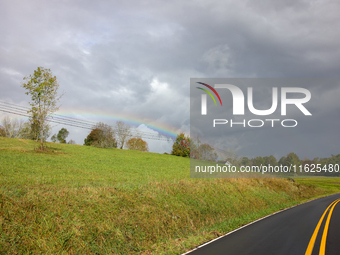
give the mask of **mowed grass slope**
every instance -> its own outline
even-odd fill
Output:
[[[190,179],[189,166],[189,159],[167,155],[115,149],[103,149],[76,145],[48,144],[53,152],[41,153],[34,150],[37,145],[34,141],[0,138],[0,253],[11,254],[179,254],[197,245],[265,215],[316,196],[339,192],[337,181],[317,186],[322,180],[311,185],[312,180],[304,180],[300,183],[282,179]]]

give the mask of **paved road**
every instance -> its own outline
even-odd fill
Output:
[[[204,245],[189,253],[189,255],[245,255],[249,254],[254,255],[306,255],[325,254],[327,255],[340,254],[340,193],[312,201],[281,212],[259,221],[208,244]]]

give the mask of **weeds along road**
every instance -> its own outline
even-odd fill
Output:
[[[306,255],[325,254],[327,255],[340,254],[340,193],[315,200],[289,209],[278,213],[263,219],[238,230],[207,244],[200,246],[193,251],[186,254],[190,255],[244,255],[248,254],[257,255]]]

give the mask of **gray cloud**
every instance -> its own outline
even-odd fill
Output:
[[[338,77],[340,64],[339,3],[332,1],[172,1],[40,1],[14,1],[0,2],[0,78],[1,100],[24,105],[29,100],[20,86],[23,77],[32,73],[39,66],[50,68],[59,81],[62,90],[66,92],[62,100],[62,108],[87,111],[117,112],[154,120],[178,130],[188,131],[189,107],[189,78],[197,77]],[[339,90],[339,84],[326,84],[311,88],[313,96],[320,104],[324,102],[333,106],[336,117],[339,108],[335,95]],[[69,136],[81,143],[87,132],[74,129]],[[316,103],[311,106],[316,113],[321,112]],[[241,146],[231,138],[233,146]],[[241,142],[244,146],[249,139],[245,138]],[[313,156],[317,152],[310,152],[307,156]],[[297,151],[303,153],[303,147]],[[322,126],[315,125],[315,130]]]
[[[241,155],[250,157],[274,155],[281,156],[286,155],[290,152],[296,152],[302,158],[326,157],[339,152],[339,144],[338,135],[340,102],[338,101],[340,78],[272,78],[260,79],[256,78],[246,79],[191,79],[191,135],[199,135],[201,140],[208,143],[217,148],[224,150],[231,148],[235,149]],[[244,97],[244,115],[233,115],[233,99],[229,90],[216,88],[223,102],[223,106],[215,105],[208,95],[207,104],[207,116],[201,115],[201,95],[206,93],[196,89],[197,81],[203,82],[211,85],[220,84],[232,84],[237,86],[242,90]],[[298,87],[310,89],[311,99],[302,105],[312,114],[306,116],[296,105],[286,105],[286,115],[282,112],[281,101],[281,87]],[[246,92],[249,87],[253,88],[254,95],[253,100],[255,109],[266,110],[272,107],[272,87],[277,87],[277,106],[275,112],[269,115],[256,115],[250,112],[247,100],[250,95]],[[303,94],[287,93],[287,98],[305,98]],[[222,124],[213,127],[213,119],[220,119]],[[295,122],[297,127],[283,127],[283,125],[294,125]],[[258,126],[262,123],[263,127],[249,127],[253,125]],[[317,92],[323,87],[323,93]]]

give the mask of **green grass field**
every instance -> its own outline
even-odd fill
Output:
[[[75,145],[47,144],[53,152],[42,153],[33,149],[38,146],[34,141],[0,138],[0,254],[178,254],[260,217],[312,198],[338,192],[340,179],[298,179],[294,182],[284,179],[190,179],[189,159],[168,155],[113,149],[104,149]]]

